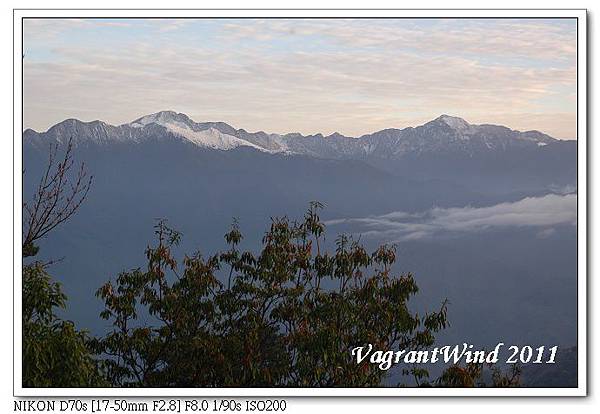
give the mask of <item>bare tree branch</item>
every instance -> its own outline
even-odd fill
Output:
[[[37,255],[38,247],[34,245],[37,240],[41,239],[60,224],[69,219],[79,208],[87,196],[92,183],[93,176],[88,174],[82,162],[76,173],[74,172],[73,147],[72,138],[70,138],[63,158],[57,163],[58,144],[52,145],[49,152],[48,164],[41,178],[32,200],[23,204],[23,257]]]

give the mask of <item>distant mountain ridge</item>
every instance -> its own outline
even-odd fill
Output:
[[[65,142],[72,137],[76,145],[88,144],[133,143],[170,139],[180,140],[202,148],[217,150],[230,150],[241,147],[249,147],[261,152],[303,155],[321,158],[342,159],[362,159],[373,157],[384,159],[398,159],[410,154],[450,152],[471,155],[516,149],[535,149],[560,141],[538,131],[516,131],[503,126],[487,124],[477,125],[470,124],[461,118],[443,115],[421,126],[398,129],[391,128],[354,138],[335,133],[328,136],[320,134],[306,136],[296,133],[281,135],[262,132],[248,132],[243,129],[237,129],[223,122],[195,122],[185,114],[172,111],[162,111],[141,117],[129,123],[117,126],[100,121],[85,122],[74,119],[68,119],[53,126],[45,132],[39,133],[30,129],[23,132],[24,140],[34,145],[47,145],[48,139],[58,142]]]

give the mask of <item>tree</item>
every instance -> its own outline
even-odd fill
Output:
[[[56,316],[55,309],[66,307],[66,298],[59,283],[53,281],[47,270],[49,264],[38,261],[23,265],[22,296],[23,303],[22,316],[22,379],[24,387],[82,387],[107,385],[100,373],[98,361],[92,355],[89,348],[90,339],[85,331],[78,331],[72,322],[62,320]],[[57,163],[56,158],[59,145],[51,147],[48,164],[32,200],[23,204],[23,258],[37,255],[39,248],[35,243],[73,215],[86,197],[91,185],[91,175],[88,179],[83,163],[72,179],[73,168],[72,143],[70,139],[63,159]]]
[[[72,153],[73,147],[72,138],[68,141],[64,156],[57,161],[58,144],[50,147],[47,167],[41,178],[32,200],[23,203],[23,257],[35,256],[40,248],[34,243],[42,238],[59,225],[69,219],[79,208],[85,199],[91,186],[93,177],[88,175],[83,162],[76,171]]]
[[[236,222],[226,236],[227,250],[205,258],[199,252],[185,257],[180,265],[171,251],[179,243],[180,235],[161,220],[156,227],[157,244],[146,249],[147,266],[119,274],[115,282],[107,283],[96,292],[106,305],[101,317],[112,322],[113,328],[106,336],[95,342],[96,351],[104,354],[109,381],[115,386],[162,387],[257,386],[291,386],[314,387],[341,386],[363,387],[380,385],[386,373],[373,364],[358,364],[350,358],[350,349],[370,342],[378,349],[408,348],[417,350],[433,345],[435,333],[447,326],[446,303],[439,310],[420,317],[409,310],[407,301],[419,291],[412,274],[393,275],[391,269],[396,257],[394,247],[384,245],[370,253],[358,242],[347,236],[337,238],[335,252],[329,253],[323,247],[325,227],[319,218],[320,203],[312,203],[302,222],[291,222],[287,217],[273,219],[259,254],[238,250],[242,235]]]
[[[89,338],[85,332],[77,331],[72,322],[62,320],[56,317],[54,308],[65,308],[66,297],[62,292],[60,285],[52,280],[41,263],[37,262],[23,268],[23,311],[22,315],[23,337],[23,368],[22,375],[24,387],[79,387],[100,386],[106,384],[99,373],[98,361],[93,358],[88,348]]]

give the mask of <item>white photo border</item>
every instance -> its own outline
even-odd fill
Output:
[[[587,252],[587,101],[587,9],[431,9],[423,10],[409,9],[170,9],[13,9],[13,173],[14,177],[13,194],[14,227],[13,234],[13,397],[114,396],[156,397],[161,396],[186,397],[208,396],[215,397],[223,396],[256,397],[272,396],[291,397],[361,397],[420,396],[424,397],[441,396],[587,396],[587,267],[588,263]],[[578,388],[404,388],[390,387],[368,388],[23,388],[22,383],[22,322],[20,317],[22,309],[22,235],[22,143],[23,121],[23,92],[22,27],[24,18],[241,18],[570,18],[577,19],[577,241],[577,320]]]

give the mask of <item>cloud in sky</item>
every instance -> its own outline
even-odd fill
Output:
[[[576,224],[577,218],[577,194],[560,195],[551,194],[541,197],[530,197],[514,202],[503,203],[487,207],[435,208],[421,213],[393,212],[384,215],[359,218],[329,220],[325,224],[331,226],[350,225],[354,228],[360,228],[356,232],[367,238],[383,239],[393,242],[398,242],[435,237],[447,234],[454,235],[464,233],[470,233],[514,227],[520,227],[539,228],[538,238],[550,237],[553,233],[553,226],[564,224]]]
[[[274,132],[331,133],[335,131],[354,136],[390,127],[414,126],[446,113],[461,116],[473,123],[500,123],[519,130],[537,129],[559,138],[576,138],[576,21],[563,20],[347,19],[272,19],[214,19],[180,20],[73,19],[69,20],[24,20],[24,81],[25,127],[43,130],[66,118],[101,119],[114,124],[126,123],[144,114],[169,109],[187,113],[195,120],[222,120],[237,127]]]

